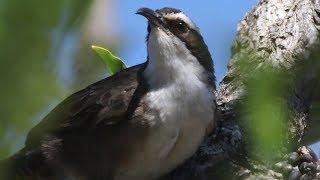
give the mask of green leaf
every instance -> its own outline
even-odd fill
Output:
[[[110,74],[112,75],[116,73],[121,70],[126,68],[126,66],[122,60],[114,55],[108,50],[104,48],[98,46],[94,46],[93,44],[92,48],[101,58],[107,69]]]

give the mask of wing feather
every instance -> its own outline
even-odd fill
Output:
[[[128,107],[137,88],[138,84],[138,73],[144,64],[141,64],[121,71],[112,76],[97,82],[78,92],[70,96],[56,107],[37,125],[29,132],[26,142],[26,146],[36,146],[40,144],[42,139],[46,136],[56,132],[60,132],[80,130],[83,132],[87,132],[90,128],[102,123],[108,125],[112,125],[123,119],[127,114]]]

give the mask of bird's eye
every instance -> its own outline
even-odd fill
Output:
[[[182,33],[187,32],[188,28],[188,27],[186,23],[182,21],[178,21],[174,23],[174,29],[177,31]]]

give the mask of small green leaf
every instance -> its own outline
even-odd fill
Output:
[[[122,60],[114,55],[108,50],[104,48],[98,46],[94,46],[93,44],[92,48],[101,58],[106,67],[108,71],[111,75],[116,73],[121,70],[126,68],[126,66]]]

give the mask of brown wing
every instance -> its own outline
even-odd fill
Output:
[[[37,125],[29,132],[26,142],[26,147],[38,146],[43,138],[53,132],[61,132],[78,129],[84,132],[88,131],[90,128],[102,123],[109,125],[114,124],[125,118],[129,104],[138,85],[138,80],[137,76],[139,71],[145,64],[141,64],[124,70],[112,76],[95,83],[80,91],[72,95],[66,99],[55,108]]]

